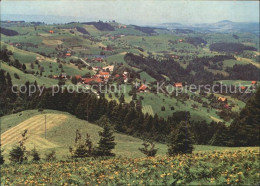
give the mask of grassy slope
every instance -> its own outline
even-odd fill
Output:
[[[17,85],[24,84],[25,84],[26,81],[28,81],[32,82],[37,81],[38,85],[44,85],[48,87],[53,86],[51,85],[56,85],[58,82],[58,80],[52,79],[45,77],[35,76],[31,74],[26,74],[14,67],[7,65],[7,64],[0,61],[1,65],[1,69],[6,70],[4,71],[9,72],[12,78],[13,85],[14,84],[19,84]],[[20,79],[18,79],[14,78],[14,73],[18,74],[18,75]]]
[[[35,145],[42,155],[43,154],[53,149],[57,151],[58,158],[62,158],[68,154],[69,156],[68,147],[74,145],[75,133],[76,129],[80,129],[83,139],[86,133],[89,133],[93,142],[96,145],[99,139],[98,132],[103,129],[98,126],[76,118],[76,117],[64,112],[50,110],[46,110],[41,113],[35,110],[29,110],[14,114],[5,116],[0,118],[1,124],[1,132],[2,136],[7,136],[3,132],[10,133],[10,136],[14,135],[13,133],[19,130],[16,128],[12,128],[19,124],[24,126],[20,130],[27,129],[26,125],[29,128],[28,133],[29,138],[27,144],[28,150],[32,149]],[[142,146],[142,140],[123,134],[115,133],[116,148],[114,151],[117,156],[132,157],[143,157],[143,155],[139,152],[138,148]],[[218,151],[227,150],[240,150],[246,148],[239,148],[219,147],[200,145],[195,145],[195,151],[210,151],[214,150]],[[165,154],[167,151],[167,146],[164,144],[157,144],[156,147],[159,148],[158,154],[161,155]],[[16,144],[17,139],[12,141],[14,142],[7,145],[3,145],[3,149],[5,149],[5,156],[6,156],[11,147]],[[47,140],[44,139],[44,121],[44,115],[47,115]],[[32,122],[36,123],[32,125]],[[28,126],[31,124],[32,126]],[[36,127],[32,127],[35,125]],[[61,118],[63,119],[56,119]]]

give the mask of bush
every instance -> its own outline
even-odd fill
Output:
[[[75,145],[75,149],[74,149],[71,147],[69,147],[69,150],[71,154],[72,159],[73,158],[81,158],[90,157],[94,155],[94,150],[92,142],[90,138],[89,134],[86,134],[86,138],[85,141],[82,141],[81,135],[78,129],[76,130]]]
[[[5,162],[3,155],[3,150],[1,148],[1,144],[0,145],[0,149],[1,149],[0,152],[0,165],[4,164],[4,160]]]
[[[25,130],[22,134],[22,139],[23,140],[19,141],[19,145],[12,148],[12,149],[9,154],[10,158],[9,157],[10,161],[18,163],[22,163],[23,161],[27,160],[26,151],[26,146],[25,148],[24,144],[27,139],[26,135],[28,131],[29,130]]]
[[[143,145],[144,147],[143,148],[139,148],[140,151],[148,157],[154,157],[156,154],[158,150],[159,149],[155,149],[155,144],[151,142],[143,142],[142,146]]]
[[[31,160],[36,161],[40,161],[40,156],[37,150],[34,148],[31,152],[31,156],[34,158]]]
[[[20,79],[19,75],[16,73],[14,73],[14,77],[17,79]]]
[[[46,153],[45,156],[45,161],[51,162],[49,161],[55,161],[56,159],[56,153],[53,149],[50,153]]]

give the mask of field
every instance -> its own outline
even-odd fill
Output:
[[[84,137],[86,133],[89,133],[94,144],[96,145],[99,139],[98,132],[102,130],[102,128],[96,125],[83,120],[78,119],[74,116],[64,112],[50,110],[46,110],[39,112],[36,110],[29,110],[27,111],[23,111],[15,114],[4,116],[0,118],[1,124],[1,131],[2,149],[4,149],[4,155],[7,161],[8,157],[8,153],[12,146],[17,145],[22,133],[25,129],[28,129],[28,141],[26,142],[27,150],[32,150],[35,146],[39,151],[43,159],[45,153],[55,149],[58,159],[62,159],[69,154],[68,147],[74,145],[75,132],[78,128]],[[145,156],[137,149],[142,146],[143,140],[123,134],[115,132],[115,140],[117,144],[114,151],[117,156],[136,158],[143,157]],[[244,150],[245,148],[232,147],[234,148],[226,147],[221,147],[201,145],[195,145],[195,152],[201,152],[230,150],[233,151],[240,150]],[[165,155],[167,151],[167,145],[165,144],[156,143],[156,147],[159,148],[158,153],[160,155]],[[45,129],[45,116],[46,115],[47,133],[46,140],[44,135]]]
[[[64,161],[36,163],[18,165],[3,165],[1,168],[1,183],[5,185],[13,184],[16,185],[26,184],[33,185],[43,184],[52,185],[124,185],[253,185],[259,183],[259,151],[255,150],[231,151],[197,153],[190,155],[178,155],[174,157],[160,156],[153,158],[126,158],[98,159],[89,159],[74,161],[70,160]]]

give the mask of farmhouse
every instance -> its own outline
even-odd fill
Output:
[[[229,105],[227,104],[226,104],[225,103],[224,108],[229,109],[233,108]]]
[[[70,57],[71,55],[71,53],[65,53],[67,54],[65,55]]]
[[[177,83],[174,83],[174,87],[178,88],[182,88],[183,86],[181,82]]]
[[[219,97],[218,100],[218,101],[225,102],[227,101],[227,98],[223,97]]]
[[[140,91],[138,92],[146,92],[146,91],[148,87],[147,86],[143,84],[143,85],[140,86],[138,90]]]
[[[252,86],[253,85],[256,85],[257,83],[257,81],[251,81]]]
[[[101,83],[102,81],[102,79],[100,78],[82,78],[83,84],[89,84],[94,82],[97,83]]]
[[[108,72],[106,72],[100,71],[99,74],[95,75],[99,78],[101,78],[108,79],[110,77],[110,73]]]
[[[52,30],[50,30],[49,33],[53,34],[55,32]]]
[[[246,86],[241,86],[240,89],[242,90],[246,90]]]
[[[81,80],[83,78],[79,75],[75,75],[75,77],[77,80]]]
[[[100,62],[104,61],[103,60],[103,58],[99,57],[97,58],[96,58],[93,60]]]

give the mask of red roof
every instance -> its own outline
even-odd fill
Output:
[[[121,76],[118,74],[115,75],[116,79],[117,78]]]
[[[242,89],[240,90],[245,90],[247,88],[244,86],[239,87]]]
[[[174,86],[177,87],[182,87],[183,86],[182,83],[175,83]]]
[[[103,61],[103,59],[101,58],[97,58],[94,60],[99,61]]]
[[[257,84],[257,81],[251,81],[251,84],[255,84],[253,85]]]
[[[103,71],[99,72],[99,75],[110,75],[109,72],[101,72]]]
[[[223,102],[227,101],[227,98],[223,97],[219,97],[218,100]]]
[[[71,56],[71,54],[70,53],[66,53],[66,56]]]
[[[98,78],[83,78],[83,82],[86,84],[89,84],[91,82],[101,83],[102,81],[102,79]]]
[[[231,108],[231,106],[227,104],[226,105],[225,103],[224,108]]]
[[[139,90],[142,90],[143,91],[147,89],[147,86],[143,84],[143,86],[142,84],[139,88]]]
[[[82,79],[83,78],[79,75],[75,75],[75,77],[78,81],[78,79]]]
[[[50,30],[49,33],[54,33],[54,31],[52,30]]]

